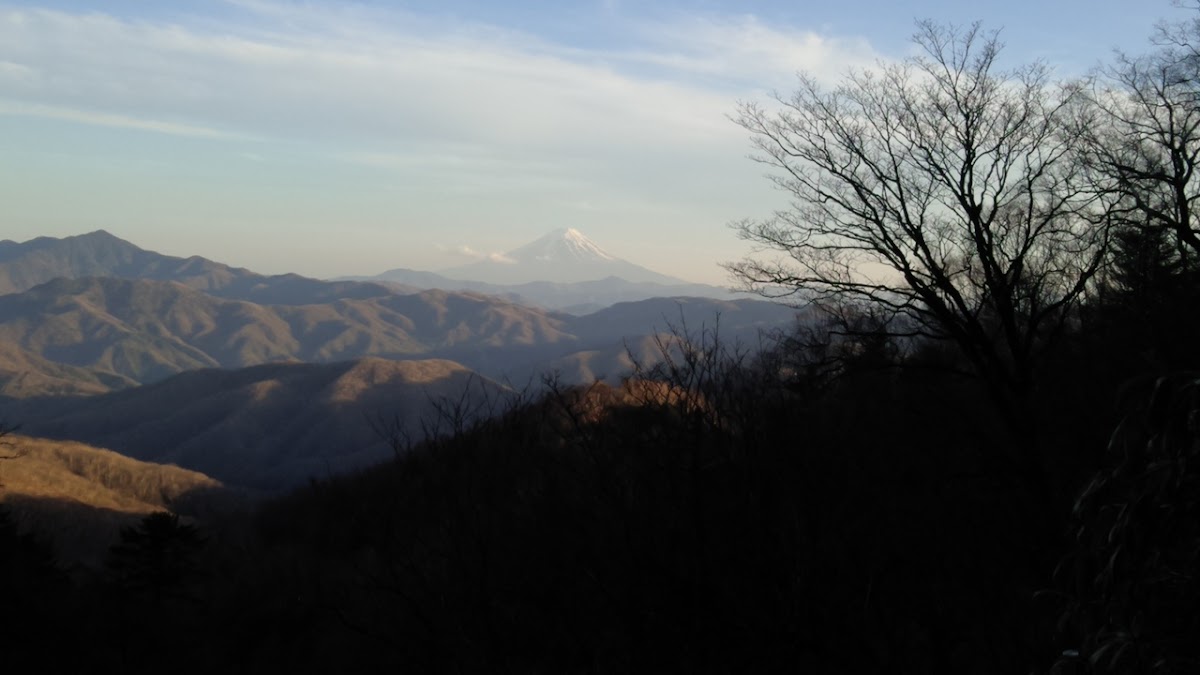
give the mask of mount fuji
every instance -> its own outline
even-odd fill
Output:
[[[611,255],[575,228],[563,228],[552,232],[530,243],[503,254],[458,267],[442,270],[441,274],[450,278],[496,284],[520,284],[540,281],[571,283],[600,280],[615,277],[632,282],[645,282],[668,285],[677,285],[689,283],[679,279],[661,274]]]

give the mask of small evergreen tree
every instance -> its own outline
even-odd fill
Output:
[[[178,515],[166,511],[145,516],[137,527],[123,528],[120,533],[120,542],[111,549],[107,565],[115,584],[120,588],[160,602],[169,599],[190,599],[189,587],[199,574],[197,555],[205,543],[195,526],[180,522]]]

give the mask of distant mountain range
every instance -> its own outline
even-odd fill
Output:
[[[409,295],[390,294],[365,300],[343,299],[323,304],[264,305],[215,297],[175,282],[107,278],[57,279],[22,293],[0,296],[0,343],[20,350],[26,360],[39,359],[90,370],[99,379],[108,376],[114,385],[122,378],[146,384],[186,370],[215,367],[232,368],[282,361],[326,362],[370,356],[410,358],[435,354],[471,358],[499,348],[529,348],[577,340],[564,329],[564,320],[538,310],[475,294],[430,291]]]
[[[711,285],[686,283],[670,285],[648,282],[633,282],[617,277],[610,277],[588,281],[569,283],[541,281],[507,285],[453,279],[433,273],[397,268],[372,277],[349,277],[344,280],[372,281],[383,284],[393,284],[398,293],[410,289],[438,289],[481,293],[502,298],[514,303],[577,315],[585,315],[620,302],[628,302],[663,297],[701,297],[726,300],[751,297]]]
[[[275,489],[331,472],[340,472],[384,459],[393,451],[372,430],[369,420],[393,415],[400,428],[419,437],[438,397],[456,397],[465,404],[491,400],[514,387],[535,386],[552,370],[568,385],[602,377],[614,382],[638,363],[652,365],[680,333],[720,327],[722,341],[754,343],[760,331],[785,328],[796,321],[797,310],[760,300],[678,296],[669,291],[712,288],[610,278],[589,281],[525,283],[497,296],[461,290],[413,290],[441,278],[426,274],[410,286],[394,281],[319,280],[293,275],[267,276],[203,259],[162,256],[100,231],[74,237],[0,243],[0,420],[42,437],[70,439],[110,448],[137,459],[171,463],[204,472],[231,485]],[[504,265],[525,264],[548,273],[563,266],[605,271],[636,268],[609,255],[570,229],[512,251]],[[552,304],[574,303],[578,315],[515,302],[535,294]],[[610,302],[628,294],[634,301]]]
[[[752,300],[724,301],[699,298],[664,298],[617,304],[583,317],[548,312],[473,293],[435,291],[302,305],[264,305],[215,297],[175,282],[105,278],[57,279],[22,293],[0,296],[0,393],[12,396],[96,393],[159,380],[171,375],[200,368],[236,368],[275,362],[328,362],[372,356],[396,359],[436,357],[451,359],[493,377],[536,371],[537,365],[578,351],[620,347],[624,341],[671,330],[671,326],[712,327],[720,314],[724,339],[753,340],[757,331],[779,328],[794,320],[795,310],[775,304]]]
[[[679,296],[730,299],[747,296],[716,286],[693,283],[658,273],[613,256],[575,229],[561,229],[502,255],[435,273],[400,268],[389,270],[374,276],[345,278],[351,280],[395,283],[407,288],[434,288],[471,291],[500,296],[515,302],[578,315],[587,314],[619,302],[635,301],[658,297]]]
[[[21,292],[57,278],[109,277],[177,282],[216,297],[273,305],[317,304],[339,299],[362,299],[427,290],[468,291],[498,296],[510,302],[578,315],[588,314],[616,303],[671,296],[731,299],[750,297],[717,286],[690,283],[651,271],[610,255],[574,229],[559,230],[500,257],[507,262],[486,260],[438,273],[397,268],[372,276],[353,276],[327,281],[292,274],[263,275],[196,256],[185,258],[151,252],[102,230],[64,238],[41,237],[26,242],[0,241],[0,294]]]
[[[73,279],[91,277],[172,281],[216,297],[268,304],[309,304],[341,299],[359,299],[389,295],[403,289],[369,282],[325,281],[289,274],[267,276],[195,256],[184,258],[169,256],[142,249],[103,230],[62,238],[41,237],[26,242],[0,241],[0,295],[21,292],[59,278]]]
[[[396,361],[365,359],[328,364],[273,364],[234,370],[207,369],[184,373],[155,384],[99,396],[11,400],[0,399],[0,419],[20,419],[22,433],[53,439],[69,439],[108,448],[138,460],[188,467],[232,485],[272,490],[294,486],[313,476],[325,476],[377,463],[394,455],[388,439],[378,434],[373,423],[399,421],[399,430],[420,439],[423,423],[437,423],[437,402],[469,396],[471,401],[499,400],[507,389],[453,362],[441,360]]]

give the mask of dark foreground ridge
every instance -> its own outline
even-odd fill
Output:
[[[1128,379],[1139,367],[1138,334],[1123,331],[1127,304],[1094,307],[1084,327],[1064,340],[1042,382],[1032,423],[1049,481],[1035,485],[1010,457],[1030,436],[1012,434],[978,382],[953,374],[954,354],[934,348],[903,355],[894,342],[795,340],[754,358],[732,356],[702,335],[683,341],[695,348],[624,385],[556,388],[473,423],[452,406],[442,410],[447,436],[412,447],[393,435],[398,459],[360,473],[314,483],[247,515],[183,519],[154,516],[127,526],[97,568],[59,564],[42,540],[5,525],[1,536],[7,662],[52,670],[82,670],[103,664],[132,672],[206,672],[236,664],[245,672],[354,672],[403,669],[413,672],[1023,672],[1049,668],[1079,649],[1113,640],[1114,630],[1142,630],[1136,652],[1121,657],[1187,663],[1198,598],[1193,454],[1198,450],[1186,420],[1198,410],[1194,377]],[[74,636],[70,651],[33,647],[62,634]]]

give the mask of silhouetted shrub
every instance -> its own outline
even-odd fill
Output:
[[[1192,673],[1200,671],[1200,511],[1200,375],[1193,373],[1157,379],[1151,389],[1141,385],[1129,393],[1132,408],[1114,433],[1108,451],[1108,465],[1098,473],[1080,497],[1074,511],[1074,549],[1057,571],[1064,590],[1064,656],[1058,664],[1058,672],[1089,673]]]
[[[178,515],[167,512],[158,512],[144,517],[138,526],[122,528],[119,542],[111,549],[107,565],[113,581],[122,591],[159,600],[190,598],[189,586],[199,574],[197,555],[204,542],[195,526],[181,522]]]

